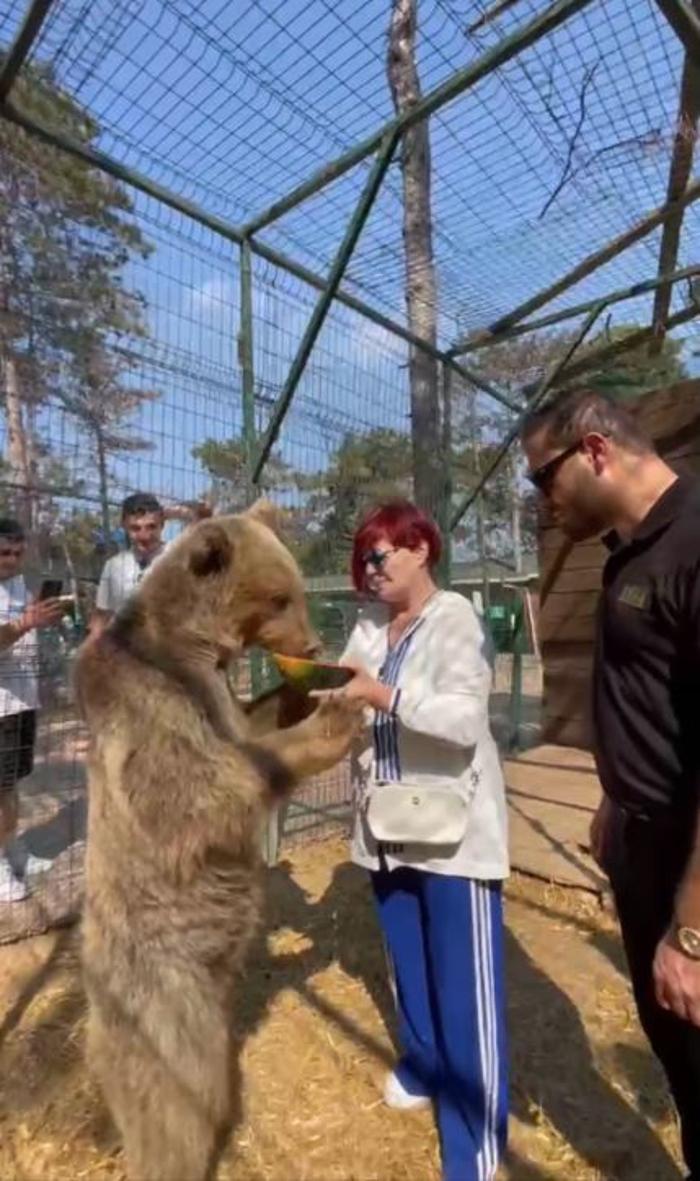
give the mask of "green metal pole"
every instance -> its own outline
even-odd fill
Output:
[[[443,548],[437,572],[440,586],[444,589],[449,589],[451,585],[451,535],[449,530],[452,492],[452,466],[451,397],[452,370],[444,361],[441,365],[442,407],[441,441],[443,478],[441,487],[437,521],[443,541]]]
[[[390,121],[377,131],[333,162],[317,171],[306,181],[245,225],[245,231],[252,234],[274,221],[346,173],[377,150],[388,135],[400,135],[417,123],[430,116],[544,36],[553,31],[570,17],[588,6],[593,0],[557,0],[550,6],[478,58],[475,62],[454,74],[404,113]]]
[[[245,493],[246,505],[255,500],[256,492],[253,476],[256,453],[253,286],[252,262],[250,242],[244,239],[240,247],[240,323],[238,341],[238,355],[242,384],[243,436],[245,451],[246,484]],[[262,834],[262,852],[267,865],[273,865],[277,860],[281,835],[282,815],[276,808],[269,815]],[[261,652],[254,648],[249,652],[248,659],[251,698],[255,700],[263,690],[263,669]]]
[[[696,63],[700,64],[700,18],[688,0],[656,0],[657,5],[672,28],[685,47],[688,54],[694,59]]]
[[[481,494],[483,488],[499,466],[513,443],[519,436],[520,430],[526,418],[542,401],[549,390],[566,367],[571,357],[583,341],[605,306],[602,301],[590,312],[575,339],[569,346],[564,354],[544,377],[524,411],[519,415],[512,427],[505,437],[494,458],[473,489],[461,501],[451,521],[451,529],[454,530],[464,515]]]
[[[246,461],[246,503],[251,503],[255,495],[253,475],[255,465],[256,443],[254,373],[253,326],[252,260],[250,242],[245,238],[240,247],[240,307],[239,362],[242,378],[243,435]]]
[[[398,133],[393,131],[383,142],[338,249],[329,274],[326,288],[317,301],[293,360],[283,388],[276,404],[259,450],[252,479],[257,483],[271,450],[275,443],[294,394],[360,235],[379,192],[383,179],[390,164],[399,138]]]
[[[519,305],[509,313],[500,317],[485,329],[473,335],[472,339],[456,346],[450,351],[453,356],[460,354],[477,341],[493,344],[508,329],[548,303],[647,236],[671,217],[676,215],[700,198],[700,179],[690,184],[683,195],[675,201],[667,202],[642,218],[622,234],[608,242],[604,246],[593,252],[560,278]]]
[[[512,648],[511,692],[510,699],[508,748],[511,753],[516,753],[520,748],[520,737],[522,725],[523,693],[523,654],[522,650],[524,638],[524,609],[522,601],[519,601],[519,592],[516,591],[516,626],[514,630]]]
[[[245,239],[242,230],[233,224],[213,215],[135,170],[92,147],[75,140],[61,131],[51,129],[21,113],[11,102],[0,104],[0,115],[51,147],[58,149],[157,200],[231,242],[240,245]],[[505,406],[517,411],[518,407],[505,394],[475,371],[457,363],[448,353],[425,341],[397,322],[379,312],[354,295],[339,288],[334,295],[338,301],[407,343],[450,365],[454,371]],[[327,290],[327,280],[286,255],[255,239],[250,239],[250,248],[253,254],[282,269],[320,292]]]
[[[478,372],[458,362],[450,354],[443,354],[442,358],[453,371],[469,383],[488,395],[506,408],[516,413],[523,409],[521,405],[513,401],[509,396],[489,382]]]
[[[489,610],[491,603],[491,591],[487,555],[486,550],[485,503],[483,494],[480,490],[475,502],[476,512],[476,538],[481,580],[482,603],[486,627],[489,628]],[[481,464],[478,416],[476,395],[472,392],[471,415],[471,445],[473,466],[475,475],[481,471]]]
[[[19,73],[27,59],[54,0],[34,0],[30,4],[14,39],[6,52],[0,72],[0,103],[5,101]]]
[[[460,356],[488,347],[497,345],[506,340],[512,340],[525,334],[546,328],[563,321],[585,314],[601,302],[602,298],[607,306],[654,291],[661,287],[679,282],[700,275],[700,265],[696,264],[613,292],[605,296],[576,305],[564,309],[525,323],[516,325],[487,339],[479,338],[459,349]]]
[[[485,505],[483,493],[480,493],[476,501],[476,524],[477,546],[481,575],[482,594],[484,615],[488,619],[488,612],[491,605],[491,592],[485,532]]]

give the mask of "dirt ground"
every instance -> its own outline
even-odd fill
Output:
[[[307,844],[270,874],[268,934],[260,940],[242,985],[239,1010],[246,1109],[219,1172],[224,1181],[438,1181],[437,1143],[431,1112],[406,1114],[387,1111],[379,1100],[383,1074],[394,1060],[392,1008],[372,906],[364,875],[348,863],[344,841]],[[662,1080],[637,1030],[614,921],[591,895],[514,876],[507,891],[507,942],[512,1068],[511,1157],[502,1177],[517,1181],[670,1181],[680,1176],[675,1159],[676,1135]],[[76,964],[76,933],[74,928],[0,949],[0,1138],[0,1177],[5,1181],[73,1181],[123,1177],[118,1147],[105,1112],[81,1064],[83,1004]]]

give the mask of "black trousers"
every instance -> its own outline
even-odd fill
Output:
[[[32,773],[36,735],[36,710],[26,710],[0,718],[0,790],[14,787],[17,782]]]
[[[609,877],[617,908],[637,1008],[641,1024],[655,1054],[663,1065],[680,1118],[683,1153],[693,1181],[700,1181],[700,1029],[662,1009],[655,1000],[652,966],[657,945],[672,921],[675,895],[686,865],[694,830],[694,818],[690,816],[635,818],[615,807],[604,847],[604,867]]]

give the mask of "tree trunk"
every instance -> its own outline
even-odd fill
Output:
[[[421,122],[407,132],[402,139],[401,163],[403,182],[404,214],[403,222],[408,320],[411,331],[431,344],[436,345],[437,328],[436,282],[432,243],[430,143],[428,122]],[[442,470],[448,457],[442,457],[437,360],[422,350],[411,349],[409,364],[414,482],[414,493],[417,503],[430,511],[439,519],[444,515],[441,504],[444,494]],[[415,57],[416,22],[416,0],[392,0],[387,70],[393,101],[397,114],[401,114],[420,100],[421,92]]]
[[[28,533],[32,533],[34,510],[32,459],[33,450],[29,441],[25,424],[18,371],[14,358],[5,353],[1,359],[7,433],[7,460],[10,471],[10,480],[13,486],[12,498],[16,506],[17,517]]]

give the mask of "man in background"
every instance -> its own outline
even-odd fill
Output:
[[[23,841],[16,838],[19,806],[17,784],[32,772],[33,765],[38,704],[38,629],[57,626],[65,610],[65,604],[56,598],[30,602],[22,570],[26,549],[25,534],[20,524],[11,518],[0,519],[0,903],[23,901],[28,895],[28,881],[34,875],[49,869],[51,862],[30,854]]]
[[[128,549],[112,557],[105,563],[98,588],[94,612],[90,622],[90,633],[94,636],[99,635],[137,586],[150,566],[161,556],[167,545],[162,536],[167,520],[177,520],[190,524],[211,515],[211,509],[203,503],[163,508],[155,495],[139,492],[126,497],[122,504],[121,523],[128,540]]]
[[[574,542],[601,536],[609,549],[599,604],[593,682],[594,751],[604,797],[591,829],[591,851],[611,881],[641,1024],[665,1070],[680,1117],[683,1151],[692,1181],[700,1181],[700,720],[700,488],[695,480],[679,477],[661,458],[632,415],[606,397],[584,390],[563,395],[529,417],[522,434],[532,481],[546,501],[554,522]]]
[[[165,526],[165,515],[162,507],[156,497],[147,493],[138,492],[126,497],[122,504],[121,521],[129,543],[128,549],[112,557],[105,563],[99,583],[93,616],[90,623],[91,634],[99,634],[107,625],[112,617],[134,590],[149,567],[164,551],[163,531]]]

